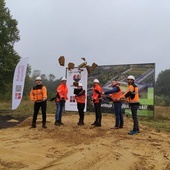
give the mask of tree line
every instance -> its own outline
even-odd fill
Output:
[[[42,83],[47,87],[48,93],[48,97],[49,99],[55,96],[56,94],[56,88],[60,83],[60,79],[56,79],[56,78],[53,74],[49,74],[47,77],[45,74],[41,74],[41,71],[39,70],[34,70],[32,74],[33,75],[29,75],[32,73],[29,71],[31,67],[30,66],[28,70],[27,68],[27,72],[25,81],[25,85],[24,90],[23,97],[28,98],[29,96],[30,91],[33,86],[35,86],[35,78],[39,76],[42,78]]]
[[[21,57],[19,55],[15,50],[14,48],[14,44],[20,40],[19,31],[17,27],[18,23],[17,19],[13,19],[9,9],[5,6],[5,0],[0,0],[0,100],[5,100],[3,99],[11,100],[13,77],[15,69],[15,68]],[[41,74],[41,70],[34,70],[32,76],[31,73],[31,67],[32,66],[28,65],[25,82],[24,92],[23,97],[27,98],[31,89],[35,82],[35,77],[40,76],[42,77],[43,83],[47,87],[48,91],[48,96],[52,98],[55,94],[55,88],[59,85],[60,81],[59,79],[57,80],[53,74],[51,74],[47,76],[45,74]],[[155,103],[156,105],[165,106],[170,106],[170,85],[169,87],[170,81],[170,69],[169,69],[162,71],[158,74],[158,78],[155,82]]]
[[[20,40],[20,37],[18,27],[17,29],[18,21],[15,19],[13,19],[9,9],[4,5],[6,5],[4,0],[0,0],[0,99],[11,99],[13,78],[15,68],[21,57],[19,55],[15,50],[14,48],[14,44]],[[48,77],[44,74],[43,73],[42,75],[40,70],[34,70],[32,76],[31,73],[31,66],[29,65],[27,69],[24,91],[23,97],[27,97],[29,95],[29,91],[30,91],[35,82],[34,81],[36,76],[41,76],[43,80],[44,85],[48,86],[48,90],[49,96],[50,96],[54,95],[56,86],[58,85],[59,81],[60,80],[56,80],[54,75],[52,74],[51,73]]]

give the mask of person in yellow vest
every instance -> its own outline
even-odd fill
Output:
[[[131,110],[133,121],[133,130],[132,130],[127,134],[132,135],[139,133],[139,124],[137,115],[137,111],[139,107],[139,97],[138,88],[136,84],[135,83],[135,77],[133,75],[129,75],[127,78],[127,82],[128,84],[127,91],[119,98],[122,99],[126,99],[126,100],[129,104],[129,108],[130,106]]]
[[[45,86],[41,84],[43,83],[42,82],[41,77],[37,77],[35,80],[36,85],[31,89],[30,96],[30,100],[34,102],[34,111],[32,123],[32,128],[36,128],[36,122],[39,110],[41,107],[42,113],[42,126],[43,128],[47,128],[46,123],[46,115],[47,99],[47,90]]]
[[[79,115],[79,122],[77,124],[81,126],[82,125],[84,125],[84,113],[85,103],[86,97],[85,90],[83,90],[83,86],[80,82],[78,85],[78,88],[76,89],[77,91],[75,95],[75,98],[77,103],[77,107]]]
[[[101,111],[102,95],[102,89],[100,85],[100,83],[98,79],[94,79],[93,84],[94,82],[92,92],[92,100],[94,105],[95,113],[95,119],[94,123],[90,124],[95,126],[97,127],[101,127],[102,114]]]
[[[115,121],[115,126],[112,128],[115,129],[123,128],[124,122],[122,112],[121,105],[122,107],[122,101],[120,100],[119,99],[122,94],[122,89],[121,91],[120,84],[118,82],[114,81],[111,82],[112,89],[108,91],[102,93],[102,94],[110,96],[108,97],[111,98],[114,104]]]

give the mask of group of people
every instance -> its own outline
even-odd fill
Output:
[[[113,102],[114,106],[115,120],[115,124],[113,128],[112,126],[112,129],[116,129],[123,128],[124,123],[121,106],[122,108],[122,101],[125,101],[129,103],[129,106],[131,110],[133,121],[133,129],[127,134],[132,135],[138,133],[139,133],[139,124],[137,115],[137,111],[139,107],[139,99],[138,88],[136,84],[135,83],[135,76],[131,75],[127,77],[127,82],[128,86],[126,92],[124,93],[123,94],[120,85],[117,81],[112,81],[111,83],[112,89],[104,92],[101,87],[98,79],[94,79],[93,84],[93,86],[91,96],[91,100],[94,106],[95,114],[95,120],[91,125],[95,126],[96,127],[100,127],[102,124],[102,114],[101,109],[102,99],[105,95],[110,98]],[[36,128],[36,122],[38,113],[40,108],[41,108],[42,112],[42,128],[47,128],[46,123],[46,118],[47,96],[47,90],[45,86],[42,83],[41,77],[37,77],[35,80],[36,85],[33,87],[30,93],[30,99],[35,102],[34,103],[34,112],[32,122],[32,128]],[[63,125],[62,118],[62,114],[64,110],[65,106],[65,103],[68,98],[67,93],[68,95],[68,89],[66,84],[67,80],[65,77],[63,77],[60,84],[56,89],[56,96],[50,100],[55,100],[56,104],[55,122],[53,123],[57,126],[59,126]],[[83,88],[83,84],[79,83],[78,84],[77,90],[75,94],[75,98],[77,103],[77,107],[79,115],[79,120],[77,124],[81,126],[82,125],[84,125],[84,112],[86,96],[86,92]]]

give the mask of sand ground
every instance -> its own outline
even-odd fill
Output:
[[[15,127],[0,129],[0,169],[3,170],[170,170],[170,133],[157,132],[153,129],[140,125],[141,132],[139,134],[131,136],[127,134],[132,129],[132,119],[126,117],[124,118],[125,124],[123,129],[110,129],[114,124],[114,116],[110,114],[103,115],[102,123],[102,127],[92,127],[91,124],[94,120],[94,115],[85,115],[85,126],[77,126],[78,115],[63,114],[63,120],[64,126],[54,126],[54,115],[47,115],[47,129],[43,129],[41,126],[41,115],[38,116],[37,124],[37,128],[31,130],[30,127],[32,118],[30,117]]]

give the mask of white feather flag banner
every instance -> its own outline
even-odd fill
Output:
[[[12,98],[12,110],[16,109],[19,105],[22,99],[24,86],[25,82],[25,81],[26,72],[28,63],[28,58],[22,58],[18,63],[15,69],[13,80]]]

